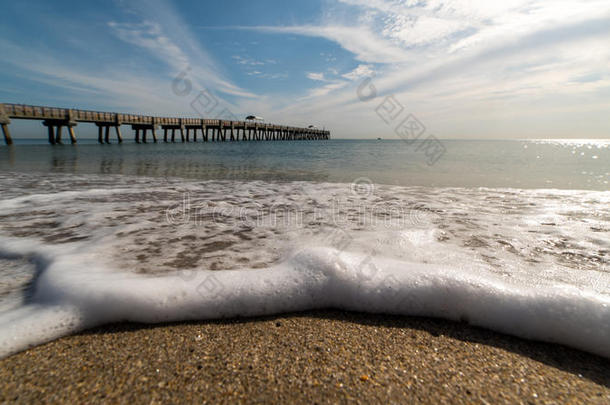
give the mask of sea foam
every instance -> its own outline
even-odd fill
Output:
[[[192,279],[186,280],[177,275],[153,276],[132,275],[95,265],[94,257],[75,253],[50,259],[37,259],[48,263],[37,282],[31,302],[16,310],[4,313],[0,318],[0,356],[4,356],[67,334],[105,323],[118,321],[159,322],[262,315],[321,308],[335,308],[358,311],[436,317],[465,322],[522,337],[564,344],[610,358],[610,299],[606,296],[568,287],[541,290],[505,284],[500,278],[439,266],[375,258],[367,262],[374,272],[363,273],[359,266],[367,257],[356,254],[343,254],[330,248],[305,248],[288,260],[267,269],[258,269],[197,272]],[[13,254],[33,255],[41,252],[14,249]],[[10,241],[2,240],[3,247],[16,246]]]
[[[50,194],[34,189],[26,197],[18,190],[0,202],[5,216],[1,222],[0,259],[18,265],[24,280],[22,297],[0,313],[0,357],[65,335],[110,322],[131,321],[151,323],[263,315],[322,308],[434,317],[464,322],[521,337],[563,344],[610,358],[610,280],[607,270],[609,192],[438,189],[387,187],[354,194],[346,184],[236,182],[188,182],[177,180],[153,187],[145,180],[119,177],[105,180],[87,176],[56,184],[58,192]]]

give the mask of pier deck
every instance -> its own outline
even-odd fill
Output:
[[[65,127],[72,143],[78,142],[74,128],[79,122],[92,123],[98,127],[98,140],[100,144],[111,142],[111,128],[114,130],[118,144],[123,141],[120,126],[129,124],[134,132],[135,143],[145,143],[149,141],[148,136],[150,132],[152,142],[158,142],[157,131],[159,127],[163,132],[163,142],[175,142],[177,134],[180,142],[190,142],[192,133],[192,141],[196,142],[200,132],[202,141],[302,140],[323,140],[330,139],[330,131],[313,128],[305,128],[277,125],[252,121],[235,121],[216,119],[163,117],[72,109],[16,104],[0,104],[0,123],[6,144],[13,144],[8,125],[13,119],[40,120],[47,129],[49,144],[61,144],[63,129]]]

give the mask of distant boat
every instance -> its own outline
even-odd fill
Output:
[[[377,140],[382,140],[382,138],[378,137]]]

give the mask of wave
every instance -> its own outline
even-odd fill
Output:
[[[607,296],[570,287],[541,290],[533,287],[515,287],[496,277],[454,268],[368,257],[357,254],[345,254],[330,248],[305,248],[288,260],[270,268],[226,271],[199,271],[188,278],[178,273],[162,276],[144,276],[125,273],[95,265],[94,257],[76,253],[43,259],[40,251],[18,249],[14,241],[1,240],[6,256],[8,246],[13,255],[36,256],[47,264],[37,281],[34,295],[30,303],[0,316],[0,356],[5,356],[64,335],[109,322],[129,321],[153,323],[170,321],[211,319],[240,316],[253,316],[325,308],[333,308],[366,312],[438,317],[488,328],[520,337],[564,344],[610,358],[610,300]]]
[[[0,203],[0,280],[13,280],[3,288],[12,294],[0,294],[0,340],[0,357],[85,329],[112,322],[130,321],[151,323],[262,315],[326,308],[368,312],[437,317],[466,323],[525,338],[564,344],[610,358],[610,276],[607,265],[610,192],[538,190],[444,189],[296,182],[169,181],[153,186],[144,178],[86,176],[58,181],[36,178],[54,183],[53,193],[45,192],[49,186],[32,187],[31,176],[10,179],[13,188]]]

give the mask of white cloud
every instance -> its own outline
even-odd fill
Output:
[[[69,61],[56,55],[62,55],[62,49],[36,47],[32,44],[15,43],[5,39],[0,39],[1,48],[11,53],[9,64],[20,69],[24,78],[67,90],[65,105],[89,105],[94,102],[103,108],[136,113],[194,115],[190,103],[202,89],[208,89],[220,98],[220,94],[248,98],[257,97],[232,83],[215,61],[186,28],[178,13],[166,1],[155,1],[151,4],[136,0],[129,3],[121,3],[121,20],[109,21],[105,26],[107,30],[102,32],[85,30],[88,47],[82,47],[79,59]],[[114,44],[104,50],[110,52],[116,50],[116,54],[105,54],[116,59],[116,63],[95,64],[98,49],[90,46],[100,35],[100,42],[107,45],[109,33],[110,38],[125,43],[127,47]],[[176,95],[172,90],[172,83],[178,73],[186,70],[193,89],[187,96]],[[157,59],[159,63],[152,68],[147,58]],[[123,52],[137,54],[137,58],[125,58]],[[232,106],[228,101],[220,100],[223,105]]]
[[[331,93],[346,88],[351,82],[374,74],[373,66],[361,64],[352,70],[335,78],[329,78],[322,72],[308,72],[305,77],[317,82],[323,82],[324,84],[309,90],[308,94],[304,97],[300,98],[300,100],[307,100],[313,98],[326,96]],[[338,75],[337,70],[332,68],[328,70],[330,74]]]
[[[265,65],[265,62],[264,62],[249,58],[243,58],[243,57],[239,55],[235,55],[231,57],[236,60],[239,65],[257,66],[261,66]]]
[[[404,62],[408,60],[408,56],[405,52],[388,40],[382,38],[375,32],[364,26],[357,27],[340,25],[325,25],[321,26],[305,25],[299,26],[268,26],[236,27],[238,28],[273,33],[288,33],[306,36],[324,38],[337,43],[350,52],[353,53],[356,59],[365,62],[390,63]]]
[[[375,43],[384,45],[379,49],[392,49],[392,58],[385,52],[373,52],[367,47],[356,48],[350,39],[328,30],[330,23],[334,28],[348,25],[341,17],[346,13],[329,10],[318,28],[320,36],[333,40],[356,55],[356,59],[377,63],[373,83],[378,95],[374,102],[362,103],[357,96],[356,89],[360,78],[371,75],[358,71],[364,64],[340,77],[355,80],[355,85],[336,84],[315,89],[299,103],[285,107],[285,114],[317,115],[342,128],[351,136],[370,136],[375,133],[392,133],[374,114],[375,102],[380,102],[386,95],[393,94],[411,111],[429,119],[428,124],[444,131],[440,136],[522,136],[526,132],[539,131],[541,136],[606,136],[610,128],[610,122],[598,119],[586,128],[595,132],[574,134],[575,125],[567,125],[564,119],[555,118],[562,125],[553,125],[554,113],[564,115],[574,110],[573,120],[587,120],[610,105],[610,50],[605,44],[610,33],[610,9],[605,1],[522,0],[502,2],[484,1],[436,0],[426,1],[339,0],[350,8],[352,24],[347,32],[354,38],[366,37],[372,31]],[[317,28],[307,27],[280,28],[296,34],[311,35]],[[533,125],[531,117],[540,111],[540,125]]]
[[[314,88],[309,91],[308,95],[299,100],[308,100],[313,98],[322,97],[327,95],[332,92],[346,87],[347,83],[348,82],[338,80],[332,81],[320,87]]]
[[[319,72],[319,73],[314,72],[310,72],[306,74],[306,77],[310,79],[310,80],[319,81],[326,81],[324,74],[324,73]]]
[[[365,65],[361,64],[353,70],[341,76],[351,81],[357,80],[361,78],[366,77],[373,76],[375,72],[371,65]]]
[[[174,95],[171,90],[171,80],[157,75],[153,75],[134,69],[117,68],[103,71],[79,67],[63,63],[52,56],[42,53],[33,54],[28,51],[22,52],[21,48],[5,41],[0,40],[3,49],[12,49],[11,63],[22,69],[24,78],[60,88],[68,91],[62,104],[68,106],[77,106],[81,103],[90,104],[92,99],[102,108],[109,108],[126,112],[149,114],[184,114],[191,99],[187,99]]]
[[[126,9],[126,15],[137,15],[139,20],[127,22],[110,21],[108,25],[112,32],[120,39],[125,42],[143,49],[170,67],[173,76],[188,68],[194,84],[201,89],[208,88],[230,95],[244,97],[255,97],[255,95],[240,88],[226,78],[221,68],[217,66],[215,60],[201,45],[195,38],[171,3],[165,0],[153,0],[149,1],[136,0],[123,4]]]
[[[276,122],[298,125],[313,122],[333,127],[335,136],[389,136],[393,130],[376,116],[374,109],[387,95],[393,95],[440,137],[463,136],[522,136],[529,131],[539,131],[541,136],[566,136],[578,126],[569,122],[566,117],[596,132],[576,135],[608,136],[610,123],[605,117],[610,105],[610,49],[607,45],[610,32],[610,9],[606,0],[575,1],[557,0],[516,0],[501,2],[485,0],[394,0],[338,0],[338,4],[329,2],[317,24],[271,27],[236,27],[278,34],[289,34],[323,38],[336,43],[354,56],[345,60],[342,52],[321,52],[319,72],[300,72],[300,79],[309,78],[311,88],[301,94],[285,93],[255,95],[233,83],[168,2],[158,1],[152,6],[142,0],[129,3],[135,11],[107,24],[109,32],[130,47],[156,59],[166,70],[152,72],[143,62],[130,65],[81,66],[58,58],[54,52],[12,45],[0,38],[0,47],[10,54],[9,63],[21,67],[24,75],[33,72],[29,79],[67,88],[87,99],[97,98],[127,111],[151,113],[186,113],[192,98],[172,96],[170,86],[176,74],[187,66],[195,90],[207,88],[233,96],[232,112],[254,112]],[[242,66],[244,74],[251,78],[286,79],[288,73],[268,73],[260,66],[278,63],[275,59],[236,56],[230,62]],[[355,91],[364,77],[372,77],[378,97],[368,102],[361,102]],[[534,123],[537,114],[541,123]]]
[[[463,21],[425,16],[421,16],[417,18],[412,18],[402,15],[398,15],[393,20],[385,26],[382,32],[385,36],[395,39],[407,46],[418,46],[436,43],[437,41],[445,39],[451,35],[466,29],[470,26]]]
[[[111,21],[107,24],[115,34],[122,40],[126,42],[146,49],[153,54],[157,54],[159,58],[181,69],[189,64],[189,59],[182,50],[171,41],[168,37],[163,34],[161,26],[157,22],[145,21],[138,23],[119,23]]]
[[[249,76],[253,76],[259,78],[271,79],[273,80],[286,79],[288,76],[288,74],[284,72],[282,73],[268,73],[256,70],[252,71],[245,73]]]

